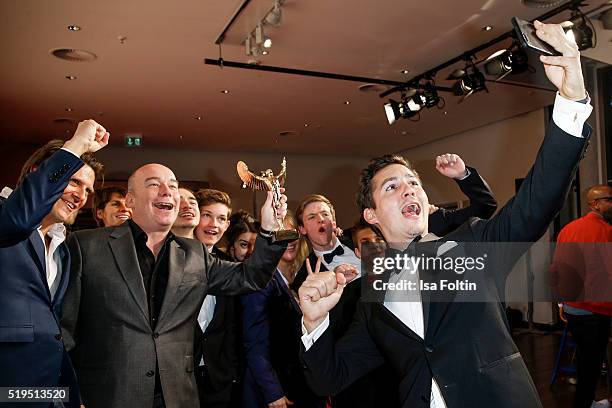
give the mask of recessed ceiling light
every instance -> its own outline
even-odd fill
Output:
[[[76,76],[70,75],[66,75],[65,78],[69,80],[76,80],[77,78]]]
[[[60,48],[58,49],[54,49],[50,51],[51,55],[57,58],[68,61],[75,62],[91,62],[97,60],[97,55],[92,52],[85,50],[66,48]]]
[[[73,110],[73,108],[69,107],[68,106],[65,110],[65,111],[70,112],[74,111]]]
[[[71,31],[80,31],[81,29],[81,27],[76,25],[71,25],[67,26],[67,29]]]
[[[306,123],[305,122],[304,127],[308,127],[309,125],[310,124]]]
[[[402,74],[408,74],[410,71],[408,69],[404,69],[400,71]]]
[[[230,93],[228,92],[230,91],[225,89],[220,91],[222,92],[220,93],[226,94]]]
[[[199,115],[195,117],[195,120],[201,121],[202,120],[202,116]]]
[[[346,100],[348,101],[344,101],[345,106],[346,105],[349,105],[350,103],[350,101]]]
[[[262,55],[268,55],[268,51],[264,50],[262,50]]]
[[[486,31],[490,31],[494,28],[492,26],[488,25],[481,28],[483,29],[481,30]]]

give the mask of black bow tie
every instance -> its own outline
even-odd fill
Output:
[[[339,245],[331,252],[324,254],[323,255],[323,256],[325,263],[330,264],[333,260],[334,256],[338,255],[342,255],[344,254],[344,250],[341,245]]]
[[[393,249],[389,249],[386,254],[387,257],[394,257],[398,254],[402,255],[407,254],[413,257],[417,256],[416,251],[416,246],[418,242],[422,239],[422,235],[417,235],[413,240],[406,249],[407,250],[401,251],[395,250]],[[394,270],[394,273],[398,274],[402,271],[400,270]]]

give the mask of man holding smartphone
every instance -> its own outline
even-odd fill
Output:
[[[418,300],[400,301],[388,290],[381,302],[360,302],[355,319],[345,335],[335,343],[329,329],[329,312],[338,301],[346,282],[344,275],[330,272],[310,273],[298,292],[303,315],[303,356],[306,378],[313,390],[322,395],[332,395],[386,361],[391,363],[399,381],[399,397],[402,407],[423,408],[490,407],[505,408],[542,406],[535,386],[508,329],[503,307],[499,301],[427,301],[432,295],[418,293]],[[473,218],[442,239],[428,233],[429,202],[419,176],[404,158],[391,155],[373,159],[362,173],[358,200],[364,219],[380,230],[386,242],[396,250],[405,251],[411,242],[426,241],[440,249],[462,242],[488,243],[507,242],[535,242],[543,233],[561,207],[588,141],[590,127],[585,122],[591,111],[581,71],[580,56],[576,44],[566,38],[561,25],[545,24],[535,21],[536,34],[563,55],[541,57],[547,76],[558,90],[552,120],[535,162],[517,194],[490,221]],[[488,284],[481,289],[488,299],[503,299],[508,268],[504,266],[487,271]]]

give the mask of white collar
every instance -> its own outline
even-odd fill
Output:
[[[333,236],[336,241],[335,245],[330,249],[325,251],[319,251],[315,249],[313,249],[314,253],[318,256],[330,253],[334,251],[337,247],[342,246],[337,236]]]
[[[53,239],[65,239],[66,235],[66,228],[64,224],[62,223],[53,223],[47,232],[47,236],[51,237]],[[41,231],[42,226],[39,226],[38,229],[42,236],[42,229]]]

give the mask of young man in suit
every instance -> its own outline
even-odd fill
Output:
[[[246,263],[231,263],[212,257],[201,242],[174,236],[170,231],[179,211],[179,187],[174,172],[161,164],[147,164],[136,170],[129,178],[126,202],[133,212],[132,219],[118,227],[77,232],[70,236],[68,244],[72,257],[72,272],[64,303],[62,326],[67,345],[71,350],[84,404],[89,408],[160,407],[176,408],[199,405],[199,400],[194,374],[194,331],[196,318],[206,294],[235,295],[261,289],[267,284],[284,249],[283,243],[273,243],[274,231],[278,229],[277,218],[284,217],[286,210],[286,196],[282,195],[280,208],[273,208],[271,192],[260,211],[264,230],[258,238],[256,250]]]
[[[190,189],[184,188],[179,188],[180,202],[178,215],[171,229],[172,233],[177,236],[185,238],[196,239],[195,234],[195,229],[198,225],[200,221],[200,212],[198,202],[194,194]]]
[[[131,210],[126,207],[125,200],[127,192],[123,187],[107,187],[95,191],[95,193],[92,205],[92,212],[94,219],[99,227],[114,227],[122,224],[131,217]]]
[[[234,296],[219,296],[207,295],[198,314],[195,345],[196,368],[195,373],[200,395],[200,406],[210,408],[226,408],[239,406],[241,391],[241,355],[239,309],[238,299]],[[232,259],[216,246],[229,226],[229,220],[232,210],[231,199],[227,193],[214,189],[199,189],[195,195],[200,208],[200,220],[195,230],[196,238],[204,244],[212,255],[222,260],[230,261]]]
[[[16,189],[5,199],[0,201],[0,323],[0,387],[46,387],[69,386],[70,402],[64,403],[69,407],[79,407],[79,394],[73,369],[63,344],[59,320],[61,304],[68,283],[69,267],[69,255],[65,243],[65,230],[64,223],[74,218],[92,192],[96,176],[101,176],[102,166],[91,154],[107,145],[109,135],[103,127],[92,120],[80,122],[73,137],[65,142],[59,140],[51,141],[33,154],[24,166]],[[49,407],[49,402],[34,404],[15,404],[33,407]]]
[[[481,293],[496,301],[454,302],[423,291],[417,292],[419,300],[397,301],[388,290],[383,302],[360,302],[353,324],[342,339],[335,343],[328,329],[328,312],[339,300],[346,280],[344,275],[327,272],[310,274],[300,289],[300,305],[303,312],[303,338],[306,375],[311,386],[321,394],[334,393],[386,361],[391,363],[399,381],[399,399],[403,407],[468,407],[495,406],[501,408],[542,406],[528,371],[508,330],[501,300],[508,271],[504,269],[487,276]],[[558,90],[552,121],[534,165],[516,195],[490,220],[472,219],[441,240],[428,233],[428,198],[415,171],[404,158],[389,155],[372,160],[361,176],[358,200],[365,220],[377,228],[396,251],[410,251],[409,244],[418,241],[430,241],[430,247],[452,251],[457,242],[533,242],[542,235],[560,208],[587,144],[590,128],[583,125],[591,110],[585,90],[577,45],[565,36],[561,26],[536,22],[537,35],[560,52],[563,56],[541,57],[547,76]]]

